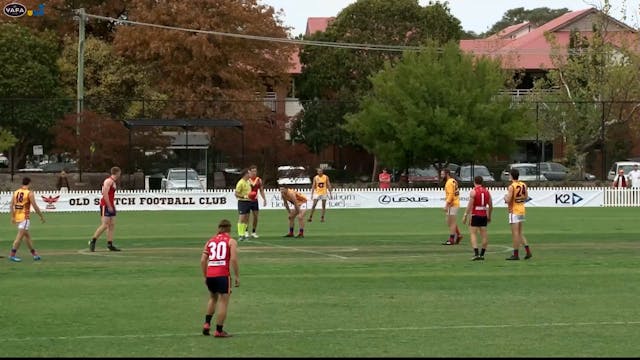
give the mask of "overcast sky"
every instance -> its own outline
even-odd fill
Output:
[[[539,7],[560,8],[567,8],[571,10],[579,10],[593,6],[601,8],[605,0],[449,0],[449,5],[452,14],[460,20],[464,30],[470,30],[480,33],[486,31],[495,23],[500,20],[506,11],[513,8],[523,7],[528,10]],[[285,25],[293,27],[292,35],[297,35],[305,32],[307,17],[325,17],[336,16],[342,9],[355,1],[351,0],[258,0],[264,4],[270,5],[277,9],[283,9]],[[611,15],[634,27],[639,27],[640,0],[611,0],[612,9]],[[421,5],[427,5],[429,0],[419,0]],[[622,7],[626,4],[626,10]]]

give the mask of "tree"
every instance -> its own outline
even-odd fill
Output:
[[[70,104],[54,100],[61,95],[61,89],[59,83],[59,73],[56,63],[59,53],[58,43],[53,33],[47,31],[43,32],[36,32],[22,26],[10,23],[0,24],[0,100],[0,127],[9,132],[17,139],[13,157],[19,167],[23,164],[31,145],[42,144],[46,149],[51,142],[49,134],[49,129]]]
[[[633,29],[621,27],[617,21],[613,21],[606,12],[599,12],[591,32],[582,33],[575,31],[571,32],[569,46],[562,48],[551,34],[547,39],[553,44],[554,52],[552,58],[555,70],[550,71],[547,77],[536,82],[536,88],[554,88],[560,90],[538,98],[547,108],[543,131],[552,134],[560,134],[566,143],[567,159],[580,170],[585,170],[586,159],[597,150],[607,150],[611,153],[628,154],[629,149],[603,148],[604,143],[616,143],[613,136],[622,134],[634,136],[638,133],[640,121],[640,57],[637,51],[638,35]]]
[[[405,168],[414,165],[423,165],[431,162],[437,165],[458,159],[471,160],[484,160],[495,153],[503,153],[513,147],[515,140],[523,131],[523,110],[512,108],[510,98],[498,94],[511,74],[502,71],[499,61],[487,58],[476,58],[461,51],[456,43],[452,42],[442,48],[433,43],[419,52],[407,52],[401,61],[394,66],[388,63],[382,71],[372,77],[373,88],[371,95],[365,96],[361,102],[361,111],[347,116],[346,129],[352,132],[364,147],[384,162]]]
[[[266,87],[286,82],[288,77],[289,61],[293,48],[288,45],[273,42],[241,39],[232,37],[132,25],[118,26],[114,42],[117,52],[140,64],[147,64],[153,71],[151,76],[159,91],[180,102],[173,103],[173,107],[165,112],[165,116],[215,117],[234,118],[254,117],[257,112],[266,113],[266,109],[258,99]],[[131,0],[128,20],[169,26],[257,36],[285,38],[287,33],[278,14],[269,6],[258,4],[256,0],[241,1],[229,0],[199,0],[178,2],[166,0]],[[205,106],[196,102],[185,102],[185,100],[212,100]]]
[[[358,98],[367,93],[371,88],[369,76],[382,69],[386,61],[395,62],[403,55],[398,51],[376,51],[365,49],[330,48],[314,46],[305,46],[301,52],[302,73],[297,82],[298,92],[304,107],[303,115],[296,125],[299,140],[303,141],[313,151],[317,153],[331,144],[345,145],[354,144],[354,139],[341,128],[345,114],[358,111]],[[306,38],[310,40],[346,43],[371,44],[398,46],[417,46],[429,39],[442,43],[452,39],[458,40],[462,31],[458,20],[450,14],[447,4],[433,3],[421,8],[417,0],[400,0],[396,1],[376,0],[358,0],[341,11],[325,32],[316,33]]]
[[[165,105],[160,101],[147,101],[143,111],[140,99],[157,100],[166,100],[166,96],[155,91],[151,82],[150,73],[144,66],[133,63],[129,60],[116,54],[112,45],[107,42],[94,37],[87,37],[85,42],[84,59],[84,85],[85,109],[109,116],[115,119],[124,119],[157,116]],[[65,37],[62,54],[58,61],[61,83],[66,96],[74,99],[76,95],[77,67],[77,38],[71,37]]]
[[[566,8],[555,9],[551,9],[547,7],[542,7],[526,10],[522,7],[511,9],[506,11],[501,20],[495,23],[484,35],[485,36],[493,35],[510,26],[522,23],[528,21],[536,27],[544,24],[566,13],[570,12],[570,10]]]

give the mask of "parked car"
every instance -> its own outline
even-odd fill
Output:
[[[205,190],[203,185],[199,178],[198,173],[192,168],[187,169],[183,168],[169,168],[166,176],[161,181],[161,190],[199,190],[203,191]]]
[[[277,181],[278,185],[297,186],[310,186],[312,183],[311,178],[303,166],[279,166],[277,169],[277,174],[278,178]]]
[[[473,183],[475,176],[482,176],[483,180],[485,184],[495,182],[495,178],[485,165],[463,165],[459,166],[455,172],[454,178],[460,183]]]
[[[519,180],[524,181],[548,181],[544,174],[539,173],[537,164],[533,163],[516,163],[512,164],[509,164],[506,169],[502,172],[501,177],[501,181],[510,181],[510,173],[511,169],[515,168],[519,170]]]
[[[550,181],[563,181],[567,179],[569,171],[565,166],[559,163],[551,162],[540,162],[540,170],[543,175]]]
[[[438,170],[432,165],[424,168],[408,168],[408,183],[439,183],[440,181]]]
[[[632,161],[617,161],[615,162],[614,162],[609,172],[608,173],[607,179],[611,181],[613,181],[616,175],[617,175],[620,168],[624,169],[625,176],[626,175],[628,175],[633,168],[634,164],[640,166],[640,162]]]

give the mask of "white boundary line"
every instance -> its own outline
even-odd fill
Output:
[[[310,250],[294,247],[288,246],[269,243],[260,241],[252,240],[245,240],[245,242],[249,242],[254,243],[266,245],[274,247],[294,250],[300,252],[312,253],[313,254],[331,257],[335,257],[336,258],[345,260],[349,258],[347,257],[316,251]]]
[[[556,327],[581,327],[614,326],[635,326],[640,325],[640,321],[609,321],[605,322],[560,322],[524,324],[495,324],[439,325],[420,327],[395,327],[373,328],[345,328],[323,329],[297,329],[254,331],[236,332],[232,332],[233,335],[260,335],[283,334],[306,334],[323,333],[356,332],[425,331],[456,329],[470,329],[533,328]],[[4,338],[0,338],[0,343],[7,342],[44,341],[55,340],[76,340],[99,339],[124,339],[147,338],[188,337],[194,337],[203,336],[198,332],[193,333],[171,334],[136,334],[114,335],[94,335],[72,336],[45,337]]]

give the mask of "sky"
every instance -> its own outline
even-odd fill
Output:
[[[507,10],[520,7],[527,9],[546,7],[554,9],[561,8],[567,8],[571,10],[578,10],[591,7],[602,8],[605,0],[448,0],[452,15],[459,19],[464,30],[479,33],[485,32],[495,23],[500,20]],[[336,16],[343,8],[356,1],[350,0],[259,0],[263,4],[272,6],[277,10],[284,9],[284,25],[294,27],[290,34],[294,36],[305,33],[307,17],[325,17]],[[640,0],[609,0],[612,7],[610,14],[614,17],[634,27],[640,27]],[[419,0],[420,4],[424,6],[428,4],[429,0]]]

